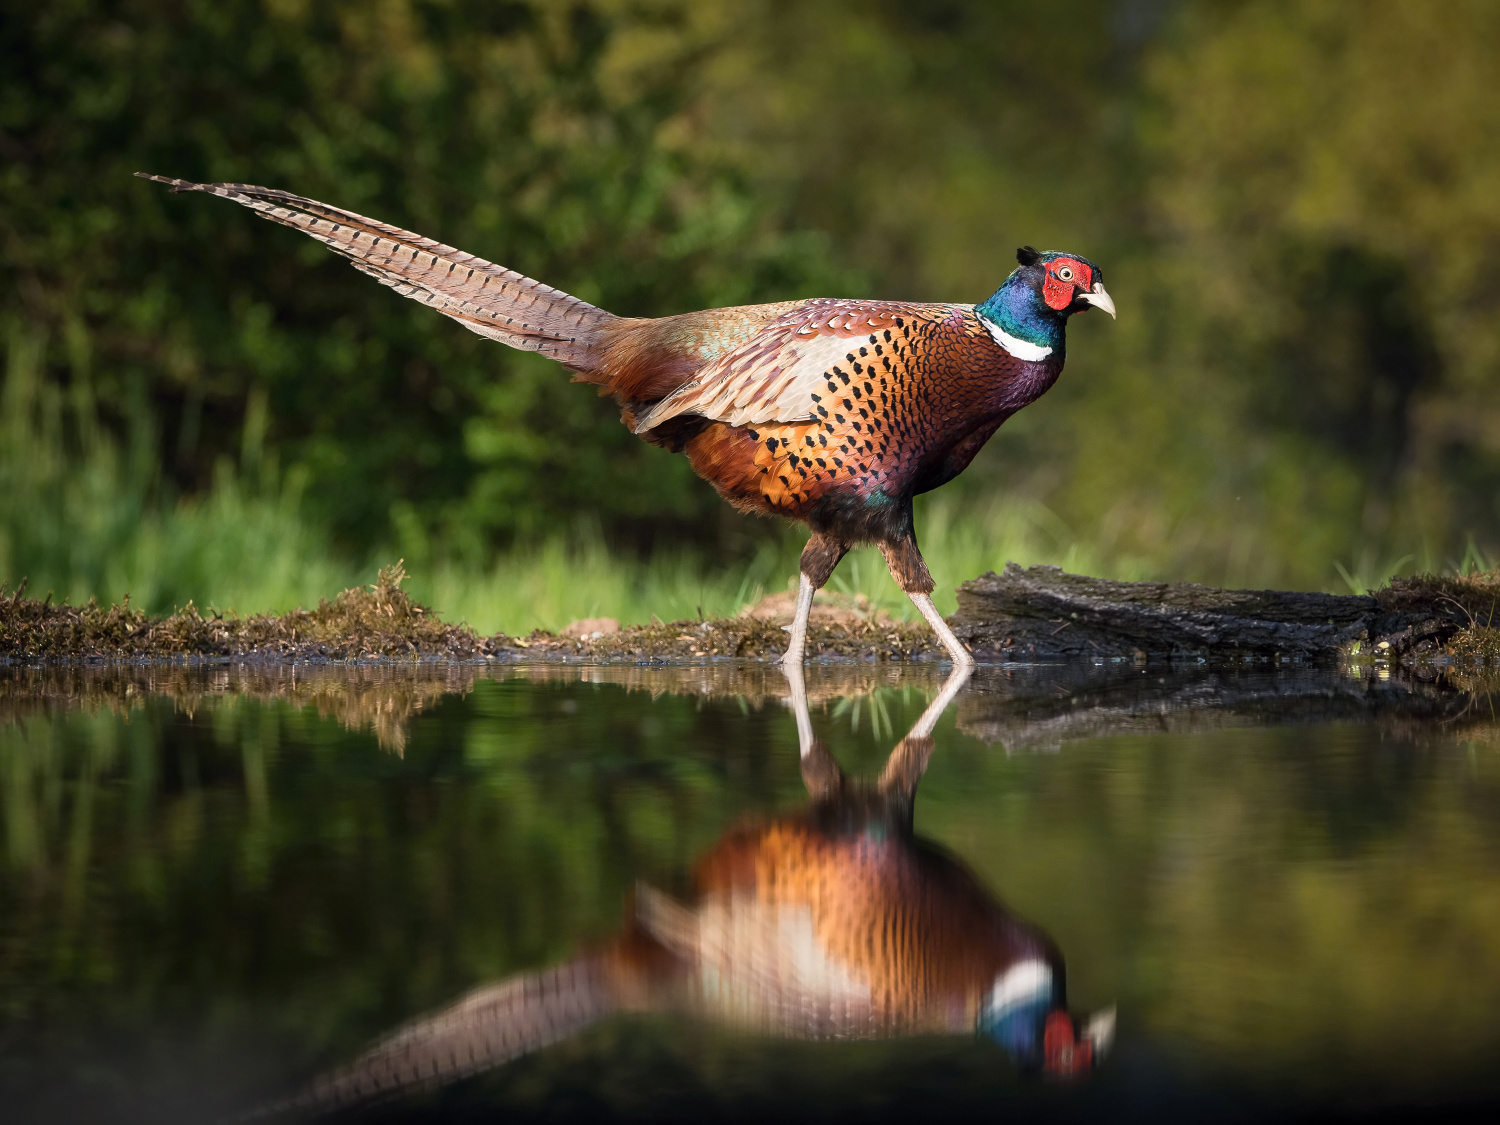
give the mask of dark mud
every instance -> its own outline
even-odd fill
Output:
[[[694,661],[714,658],[773,659],[785,649],[786,635],[777,619],[747,615],[730,619],[649,624],[593,636],[568,637],[539,631],[526,636],[480,636],[466,626],[447,624],[401,589],[406,574],[399,564],[382,569],[375,585],[350,589],[310,611],[246,616],[202,611],[192,603],[167,616],[151,616],[124,604],[102,607],[92,602],[80,608],[24,598],[24,589],[0,598],[0,657],[12,660],[112,660],[190,658],[227,658],[244,661],[339,661],[435,659],[453,661]],[[812,622],[809,652],[858,659],[906,660],[935,657],[942,652],[925,626],[892,622],[882,615],[845,613]]]

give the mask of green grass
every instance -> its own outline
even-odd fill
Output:
[[[1429,548],[1419,553],[1409,553],[1392,558],[1384,558],[1367,549],[1356,555],[1352,567],[1346,567],[1341,560],[1335,560],[1333,565],[1344,588],[1334,588],[1333,592],[1360,595],[1367,594],[1389,583],[1391,578],[1415,573],[1465,576],[1495,570],[1500,561],[1487,555],[1469,536],[1462,556],[1439,562]]]
[[[128,420],[129,441],[114,441],[98,422],[85,370],[80,367],[69,390],[40,375],[41,342],[32,334],[13,328],[7,335],[6,377],[0,395],[0,578],[13,590],[24,577],[30,595],[80,604],[93,597],[160,613],[188,603],[241,613],[284,612],[373,580],[379,567],[403,553],[397,546],[365,560],[344,558],[303,514],[302,478],[296,471],[284,472],[254,444],[220,460],[212,488],[201,498],[176,498],[161,484],[156,433],[144,409]],[[479,631],[523,634],[535,628],[556,630],[579,617],[610,616],[627,623],[732,615],[765,594],[794,585],[804,533],[791,528],[771,536],[752,558],[729,563],[681,550],[643,559],[611,551],[598,534],[585,528],[502,554],[480,567],[444,559],[440,543],[422,551],[431,561],[410,566],[409,592],[452,622],[466,622]],[[978,505],[941,495],[919,502],[918,531],[945,611],[953,610],[956,583],[1012,559],[1130,577],[1144,576],[1145,566],[1096,557],[1041,506],[1001,500]],[[874,549],[854,551],[833,575],[832,588],[865,596],[899,618],[915,616]]]
[[[298,513],[296,489],[289,485],[265,494],[244,486],[226,464],[208,497],[144,512],[134,495],[110,496],[109,472],[85,471],[56,490],[57,507],[12,493],[0,503],[0,576],[14,586],[27,577],[29,594],[80,603],[94,596],[162,613],[186,602],[244,613],[287,611],[372,579],[384,556],[360,564],[338,558]],[[448,621],[465,622],[483,633],[525,634],[534,628],[555,630],[580,617],[611,616],[625,623],[730,616],[769,593],[794,586],[803,535],[789,530],[746,561],[724,566],[687,551],[642,559],[613,552],[596,536],[576,533],[498,555],[485,570],[442,560],[412,574],[405,588]],[[945,613],[953,610],[957,582],[1007,562],[1052,562],[1094,574],[1110,569],[1077,544],[1049,537],[1044,510],[1000,503],[975,513],[941,497],[927,504],[918,525],[926,556],[939,585],[936,600]],[[863,595],[898,618],[911,619],[916,613],[889,575],[877,550],[866,547],[851,553],[835,572],[830,588]],[[131,521],[94,518],[98,508],[139,512]]]
[[[160,613],[188,603],[246,614],[288,611],[374,580],[378,568],[404,553],[397,546],[363,561],[339,556],[323,531],[303,516],[302,478],[252,445],[219,461],[213,487],[201,498],[175,498],[161,483],[155,432],[144,409],[128,421],[129,441],[117,442],[98,423],[85,376],[67,390],[39,376],[40,344],[27,333],[11,330],[0,408],[0,578],[13,590],[24,577],[30,595],[80,604],[93,597]],[[644,559],[611,551],[597,533],[577,529],[497,556],[481,567],[444,558],[441,543],[425,547],[426,563],[409,559],[408,592],[452,622],[465,622],[482,633],[556,630],[581,617],[611,616],[627,624],[732,615],[764,595],[793,586],[805,532],[789,529],[772,535],[752,558],[727,563],[683,550]],[[1109,555],[1093,548],[1040,504],[1002,497],[976,502],[953,490],[918,500],[918,538],[937,584],[935,601],[944,613],[954,610],[957,583],[1008,562],[1058,564],[1071,571],[1127,579],[1161,577],[1159,562]],[[890,578],[878,551],[866,547],[851,553],[833,574],[831,589],[861,595],[900,619],[912,619],[916,613]],[[1338,569],[1350,589],[1361,592],[1413,567],[1413,556],[1379,561],[1368,555]],[[1472,547],[1466,556],[1441,568],[1459,574],[1490,566]]]
[[[284,612],[373,579],[377,569],[401,552],[395,548],[364,561],[339,558],[320,531],[302,518],[300,477],[265,467],[257,475],[225,458],[206,497],[175,500],[163,497],[151,463],[108,440],[96,426],[76,427],[83,435],[74,451],[66,448],[62,421],[70,409],[51,385],[13,377],[19,365],[14,354],[0,409],[0,577],[11,585],[26,577],[30,594],[81,603],[91,597],[117,602],[128,595],[138,608],[163,613],[187,602],[244,613]],[[611,616],[627,623],[732,615],[764,595],[794,585],[803,533],[790,529],[771,538],[752,558],[727,565],[684,550],[644,559],[612,552],[597,533],[575,531],[500,555],[481,568],[441,559],[414,568],[406,589],[451,621],[464,621],[479,631],[523,634],[536,627],[555,630],[580,617]],[[940,496],[921,502],[918,536],[938,584],[937,602],[951,612],[957,582],[1008,561],[1054,562],[1076,570],[1140,577],[1145,568],[1109,566],[1082,546],[1042,507],[1001,501],[978,507]],[[868,548],[850,553],[833,576],[832,589],[861,594],[901,619],[915,614],[889,576],[878,552]]]
[[[98,424],[86,379],[78,376],[68,391],[38,376],[39,342],[25,333],[10,332],[6,376],[0,395],[0,578],[14,589],[21,578],[29,579],[29,594],[80,603],[93,596],[116,602],[128,594],[139,609],[166,611],[191,600],[246,611],[282,611],[310,604],[365,576],[332,556],[325,538],[301,518],[301,478],[253,455],[242,459],[242,467],[261,470],[248,475],[227,458],[220,461],[210,493],[198,499],[176,500],[161,487],[154,431],[143,410],[129,420],[130,441],[121,445]]]
[[[449,620],[463,620],[482,632],[520,633],[535,626],[555,630],[578,618],[608,615],[629,623],[732,615],[767,594],[793,587],[805,532],[788,530],[747,561],[725,566],[691,553],[661,554],[645,561],[611,552],[596,535],[581,533],[501,555],[484,572],[444,562],[414,573],[406,588]],[[1130,578],[1148,576],[1143,564],[1110,565],[1081,546],[1042,506],[1003,501],[977,506],[940,496],[922,502],[918,515],[918,536],[939,588],[934,598],[945,613],[956,608],[954,589],[959,582],[1012,560],[1025,564],[1048,562],[1079,570]],[[867,547],[850,553],[829,582],[833,590],[864,595],[876,606],[903,620],[916,617],[914,608],[892,580],[877,549]]]

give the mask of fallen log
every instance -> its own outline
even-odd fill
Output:
[[[1486,624],[1485,606],[1500,588],[1491,580],[1417,578],[1399,580],[1370,596],[1259,590],[1229,590],[1190,583],[1122,582],[1069,574],[1054,566],[1021,567],[1011,562],[1001,574],[989,573],[960,585],[954,631],[980,657],[1023,661],[1121,657],[1141,661],[1165,659],[1226,661],[1279,657],[1326,662],[1363,651],[1398,658],[1434,653],[1462,630]]]

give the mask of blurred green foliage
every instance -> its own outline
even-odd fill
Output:
[[[1017,243],[1073,248],[1102,263],[1123,314],[1120,324],[1076,323],[1067,376],[1047,398],[1014,419],[942,502],[981,521],[995,491],[1043,509],[1099,571],[1316,587],[1493,556],[1500,545],[1500,113],[1487,74],[1500,44],[1500,12],[1487,3],[1211,3],[1206,0],[1081,0],[1076,4],[669,0],[482,3],[477,0],[64,0],[43,6],[0,1],[0,258],[15,283],[0,290],[0,328],[34,370],[24,402],[6,383],[7,427],[45,445],[72,489],[107,456],[131,468],[115,511],[104,492],[62,514],[11,487],[0,500],[0,577],[42,577],[60,589],[122,592],[61,552],[84,520],[166,524],[231,480],[319,558],[351,582],[373,550],[479,575],[512,546],[579,536],[642,555],[664,548],[744,566],[777,529],[732,515],[682,463],[631,438],[604,404],[549,363],[495,346],[384,290],[305,240],[215,201],[177,198],[130,177],[133,170],[282,186],[430,234],[632,316],[825,293],[976,301],[1003,279]],[[214,596],[187,572],[159,578],[155,599]],[[23,442],[4,449],[19,479],[38,456]]]
[[[693,22],[669,7],[658,13],[539,3],[143,3],[14,5],[4,20],[2,253],[21,284],[6,293],[0,316],[46,338],[47,374],[124,431],[136,406],[150,417],[162,476],[185,492],[205,489],[218,454],[273,446],[307,472],[309,512],[344,544],[364,548],[389,533],[393,511],[444,531],[451,547],[487,546],[493,536],[541,530],[577,511],[599,511],[615,531],[671,535],[719,512],[684,464],[633,439],[609,409],[544,362],[494,347],[395,301],[319,249],[224,208],[196,208],[131,178],[132,171],[164,169],[196,179],[289,183],[353,209],[447,238],[625,314],[645,315],[849,287],[828,265],[821,238],[787,233],[788,221],[763,204],[739,168],[698,144],[684,120],[708,44]]]

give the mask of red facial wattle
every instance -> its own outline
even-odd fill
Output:
[[[1048,1014],[1044,1030],[1044,1072],[1056,1078],[1074,1078],[1092,1071],[1094,1060],[1093,1044],[1088,1038],[1076,1039],[1072,1020],[1066,1012],[1059,1010]]]
[[[1061,313],[1072,304],[1077,291],[1089,292],[1092,284],[1092,272],[1088,265],[1071,258],[1059,258],[1047,263],[1042,296],[1049,307]],[[1069,273],[1070,277],[1060,277],[1059,273]]]

